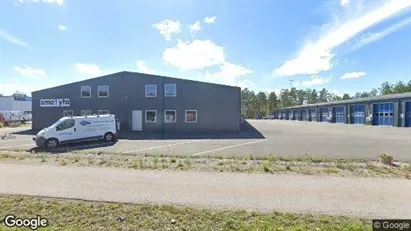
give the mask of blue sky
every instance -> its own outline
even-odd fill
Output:
[[[17,90],[27,92],[124,70],[149,73],[244,87],[257,91],[268,91],[289,88],[291,79],[294,87],[320,89],[324,87],[338,94],[369,90],[385,81],[395,82],[411,80],[411,0],[386,0],[272,1],[130,1],[30,0],[0,0],[1,29],[0,34],[1,82],[0,93],[11,94]]]

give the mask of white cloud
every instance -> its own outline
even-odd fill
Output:
[[[0,29],[0,39],[3,39],[14,44],[25,47],[29,47],[29,45],[25,42],[5,31]]]
[[[150,74],[154,74],[157,72],[153,69],[150,69],[148,66],[147,68],[146,61],[141,60],[137,60],[136,63],[136,67],[137,65],[138,71],[140,71],[142,73]]]
[[[334,20],[337,24],[330,29],[326,34],[316,41],[309,42],[301,49],[296,58],[287,61],[281,66],[273,71],[273,75],[284,76],[293,76],[299,74],[316,74],[322,71],[329,71],[333,66],[332,60],[335,55],[332,50],[356,36],[363,31],[387,19],[411,6],[411,0],[393,0],[391,1],[384,1],[383,4],[376,8],[361,16],[352,18],[342,23],[338,20]]]
[[[58,29],[62,31],[66,31],[67,29],[67,27],[61,24],[59,24]]]
[[[344,6],[348,4],[349,2],[349,0],[341,0],[340,3],[341,6]]]
[[[316,75],[312,75],[310,80],[302,81],[297,81],[295,82],[295,86],[309,87],[311,86],[318,85],[322,85],[328,83],[331,79],[331,77],[327,78],[325,77],[321,77]]]
[[[335,89],[331,90],[328,91],[334,94],[334,95],[342,97],[344,94],[345,93],[342,93],[339,91]]]
[[[46,3],[55,4],[53,3],[61,5],[64,3],[64,0],[42,0],[42,2]]]
[[[365,35],[364,35],[355,41],[354,45],[352,46],[351,51],[357,50],[358,49],[370,43],[375,42],[397,31],[402,29],[410,24],[411,24],[411,17],[408,18],[403,20],[387,28],[382,31],[374,33],[369,33]]]
[[[18,66],[14,66],[13,69],[15,71],[19,73],[24,76],[29,77],[45,77],[46,75],[44,71],[45,70],[32,68],[26,65],[27,66],[22,67]]]
[[[245,67],[235,64],[228,62],[224,62],[220,67],[219,65],[218,71],[214,72],[206,71],[205,76],[206,80],[211,82],[216,83],[234,86],[238,86],[242,88],[251,87],[253,86],[253,83],[249,80],[239,79],[253,73],[253,71]]]
[[[190,32],[192,33],[197,32],[201,30],[201,26],[200,21],[196,21],[194,24],[190,25],[189,26]]]
[[[156,28],[160,33],[161,34],[164,36],[165,40],[171,40],[171,36],[172,34],[176,34],[181,32],[181,25],[179,21],[177,20],[175,21],[166,19],[166,20],[163,21],[152,25],[152,27]]]
[[[366,73],[364,72],[351,72],[349,73],[345,73],[340,79],[344,80],[345,79],[350,79],[359,78],[366,75]]]
[[[214,24],[216,21],[216,16],[210,16],[212,17],[208,16],[204,18],[204,22],[207,24]]]
[[[167,63],[177,67],[183,70],[188,70],[201,69],[225,63],[225,56],[223,48],[209,40],[195,40],[191,42],[185,42],[179,39],[176,46],[166,49],[163,53],[163,60]]]
[[[75,64],[75,67],[77,71],[83,74],[90,75],[96,75],[101,74],[103,73],[99,66],[95,64],[79,63],[79,62]]]

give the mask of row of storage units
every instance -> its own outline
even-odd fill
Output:
[[[400,103],[387,102],[366,104],[346,105],[318,106],[313,107],[313,106],[306,105],[300,108],[276,110],[273,114],[274,119],[322,122],[334,123],[355,124],[364,124],[382,126],[388,126],[411,127],[411,100]]]

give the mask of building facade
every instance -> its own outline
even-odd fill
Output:
[[[403,93],[397,94],[380,96],[331,102],[299,106],[278,109],[273,112],[274,119],[296,120],[305,121],[324,122],[367,125],[404,127],[411,127],[411,93]]]
[[[38,91],[32,93],[32,105],[33,115],[32,130],[39,130],[52,124],[63,116],[99,114],[115,114],[120,123],[120,133],[125,136],[143,132],[147,133],[166,132],[170,133],[179,132],[191,132],[195,133],[208,132],[235,132],[239,130],[241,111],[241,88],[167,77],[130,72],[117,73]]]
[[[0,111],[14,111],[27,112],[31,112],[32,110],[32,101],[31,97],[24,97],[6,96],[1,96],[0,99]]]

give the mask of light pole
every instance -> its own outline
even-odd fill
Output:
[[[291,79],[289,80],[290,82],[290,87],[291,85],[290,91],[293,87],[293,81],[295,81]]]

